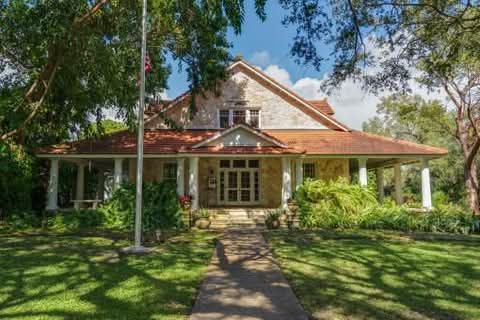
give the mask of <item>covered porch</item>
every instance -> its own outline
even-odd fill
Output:
[[[178,196],[187,195],[192,196],[192,209],[236,207],[253,208],[285,208],[295,189],[299,187],[305,179],[335,179],[339,177],[350,179],[355,175],[359,184],[366,187],[368,183],[368,171],[375,171],[378,199],[382,201],[385,194],[384,171],[392,168],[394,172],[394,198],[397,203],[403,203],[402,184],[402,165],[420,165],[422,207],[427,210],[432,209],[429,162],[432,157],[420,156],[381,156],[377,155],[351,156],[326,156],[299,154],[292,155],[264,154],[193,154],[145,155],[144,164],[144,181],[175,181]],[[79,208],[90,203],[101,202],[108,198],[109,190],[116,190],[124,181],[135,183],[136,161],[135,155],[106,154],[102,155],[39,155],[50,161],[50,174],[47,201],[47,210],[59,210],[58,198],[59,168],[64,163],[73,163],[77,166],[76,175],[74,207]],[[90,173],[92,167],[97,168],[98,180],[93,198],[85,199],[85,175]]]

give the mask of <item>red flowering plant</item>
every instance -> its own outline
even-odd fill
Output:
[[[191,207],[192,197],[189,195],[184,195],[179,197],[179,201],[183,209],[189,209]]]

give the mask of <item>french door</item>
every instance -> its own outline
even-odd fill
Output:
[[[259,160],[235,159],[237,160],[220,160],[219,165],[219,195],[218,193],[219,203],[230,205],[249,205],[257,203],[260,201],[259,180]]]

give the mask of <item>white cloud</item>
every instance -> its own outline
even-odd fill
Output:
[[[277,65],[270,65],[264,69],[264,71],[267,75],[271,77],[277,81],[281,84],[288,87],[292,87],[293,84],[291,80],[290,75],[287,70],[286,70],[282,68]]]
[[[267,66],[272,63],[272,60],[269,52],[265,50],[260,50],[262,51],[256,51],[254,52],[249,60],[254,64],[263,67]]]
[[[327,98],[330,104],[333,108],[337,119],[353,129],[361,129],[363,123],[372,117],[376,114],[376,107],[382,97],[389,96],[392,92],[385,92],[374,95],[365,91],[362,87],[362,83],[351,80],[345,81],[340,87],[327,96],[321,90],[322,79],[308,77],[302,78],[293,82],[288,71],[276,65],[269,65],[263,71],[268,75],[284,85],[292,89],[304,98],[313,100]],[[411,85],[412,93],[420,95],[426,99],[439,99],[443,101],[445,96],[438,92],[432,93],[423,88],[416,82],[412,80],[410,84]]]

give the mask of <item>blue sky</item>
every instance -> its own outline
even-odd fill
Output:
[[[236,35],[232,32],[229,32],[229,38],[233,46],[230,51],[233,56],[240,54],[248,61],[263,68],[269,65],[277,65],[288,71],[291,77],[294,81],[304,77],[321,77],[325,71],[329,70],[329,65],[325,65],[325,69],[322,74],[311,68],[297,65],[290,56],[289,51],[295,31],[292,27],[284,27],[281,22],[285,12],[281,7],[272,2],[268,2],[267,7],[267,19],[263,22],[257,17],[254,10],[253,1],[248,1],[244,24],[241,35]],[[182,93],[187,87],[185,75],[178,73],[175,63],[172,63],[173,71],[169,83],[168,97],[174,97]],[[323,51],[328,55],[328,50]]]
[[[229,39],[232,43],[231,54],[234,56],[238,54],[251,63],[259,67],[270,76],[307,99],[318,99],[327,97],[329,102],[335,110],[337,119],[354,129],[361,129],[362,123],[375,115],[376,107],[381,98],[364,91],[359,83],[348,80],[328,97],[320,90],[321,81],[326,78],[331,70],[331,61],[325,61],[323,69],[319,72],[310,67],[297,65],[289,53],[292,40],[295,34],[295,29],[291,27],[286,28],[281,22],[285,12],[276,4],[268,1],[267,10],[267,19],[263,22],[256,16],[252,1],[246,1],[247,7],[243,29],[241,35],[236,35],[232,32],[229,33]],[[176,67],[176,63],[172,62],[173,69],[169,81],[168,98],[173,98],[187,90],[187,84],[185,74],[179,73]],[[412,85],[413,92],[429,98],[428,93],[417,85]],[[320,51],[325,58],[331,54],[331,48],[319,45]],[[383,97],[389,93],[383,93]]]

